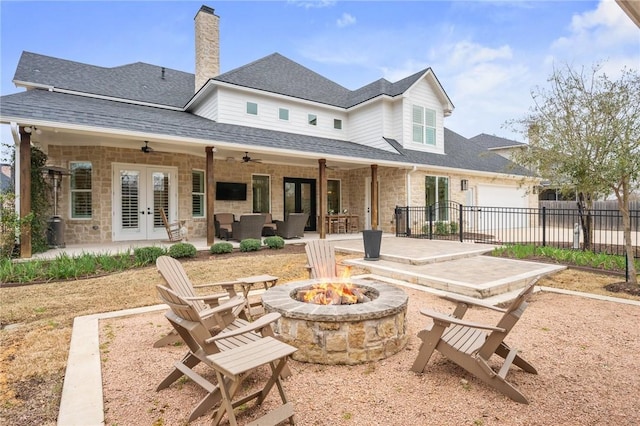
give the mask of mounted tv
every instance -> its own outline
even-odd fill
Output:
[[[247,199],[247,184],[243,183],[223,182],[216,182],[216,200],[238,200],[243,201]]]

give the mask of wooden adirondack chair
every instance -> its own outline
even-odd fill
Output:
[[[335,254],[334,250],[328,240],[312,240],[308,242],[305,247],[308,263],[306,267],[308,270],[310,279],[331,279],[340,278],[338,267],[346,267],[345,276],[350,276],[350,272],[351,266],[342,264],[336,262]]]
[[[234,287],[238,281],[222,282],[200,285],[193,285],[184,269],[179,261],[168,256],[161,256],[155,261],[158,271],[168,286],[185,300],[191,304],[202,320],[212,332],[219,331],[234,321],[239,317],[245,320],[247,319],[245,311],[247,304],[246,298],[242,295],[236,293]],[[194,289],[210,287],[215,285],[220,286],[228,291],[209,295],[197,295]],[[179,341],[179,337],[173,332],[154,343],[154,347],[159,347]],[[234,309],[229,312],[217,309],[220,304],[220,300],[228,298],[234,305]]]
[[[169,223],[167,217],[163,208],[158,208],[159,212],[168,235],[169,241],[174,242],[179,242],[184,238],[182,224],[179,222]]]
[[[432,328],[426,328],[419,332],[418,336],[422,341],[420,349],[411,369],[415,372],[423,372],[434,350],[438,350],[441,354],[483,381],[517,402],[528,404],[527,398],[512,384],[505,379],[511,365],[514,364],[529,373],[537,374],[536,369],[517,354],[517,349],[511,348],[503,341],[522,315],[527,305],[527,301],[538,279],[537,277],[527,285],[506,310],[484,303],[480,300],[462,296],[447,296],[443,298],[458,304],[453,313],[448,315],[422,308],[421,313],[433,319]],[[477,306],[500,312],[504,314],[496,326],[470,322],[462,319],[469,306]],[[489,359],[494,353],[505,360],[499,371],[495,371],[489,363]]]
[[[266,338],[265,347],[274,347],[273,331],[270,325],[282,316],[278,313],[270,313],[251,323],[240,320],[232,322],[221,332],[215,335],[210,331],[209,324],[205,324],[193,305],[175,292],[165,286],[157,285],[157,290],[161,300],[171,308],[164,314],[172,325],[189,349],[182,359],[174,364],[174,369],[158,386],[156,390],[159,391],[169,386],[184,375],[201,387],[206,390],[207,394],[196,406],[190,414],[189,421],[196,419],[223,400],[225,389],[220,389],[220,383],[214,384],[193,369],[201,362],[213,368],[216,366],[211,355],[222,353],[253,343],[253,347],[259,342]],[[289,368],[280,364],[278,370],[280,377],[285,377],[291,374]],[[226,302],[219,305],[218,309],[226,309],[228,313],[232,311],[234,307],[233,303]],[[231,379],[223,384],[223,388],[227,388],[232,381]],[[277,343],[288,347],[283,349],[289,350],[290,346],[276,340]],[[264,346],[260,343],[256,345],[259,352]],[[256,352],[256,356],[262,355]]]

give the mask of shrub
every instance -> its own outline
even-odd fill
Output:
[[[450,229],[450,233],[453,234],[457,234],[459,229],[458,223],[456,222],[450,222],[449,225]]]
[[[435,224],[435,228],[434,233],[437,235],[445,235],[449,233],[449,227],[447,222],[441,221],[437,221]]]
[[[249,239],[242,240],[240,243],[240,251],[243,252],[256,251],[260,250],[262,244],[260,239],[253,239],[249,238]]]
[[[264,244],[271,249],[281,249],[284,247],[285,243],[284,239],[282,237],[278,236],[271,236],[264,239]]]
[[[222,254],[231,253],[233,250],[233,246],[231,243],[227,242],[221,242],[213,244],[210,248],[210,253],[215,254]]]
[[[168,253],[172,258],[196,257],[197,251],[194,245],[187,243],[181,242],[173,245],[169,248]]]
[[[135,264],[138,266],[144,266],[155,263],[158,257],[166,254],[166,250],[161,247],[153,246],[151,247],[143,247],[134,249]]]

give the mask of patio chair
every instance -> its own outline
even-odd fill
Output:
[[[276,235],[276,223],[272,220],[272,216],[271,213],[260,213],[265,217],[265,221],[264,223],[262,232],[262,236],[272,236]]]
[[[299,238],[304,237],[304,229],[308,219],[308,213],[289,213],[286,221],[275,221],[276,225],[276,235],[286,239],[293,238]]]
[[[262,230],[265,222],[265,217],[260,214],[247,214],[240,217],[239,221],[232,223],[232,234],[231,238],[235,240],[240,241],[251,238],[260,240],[262,235]]]
[[[265,357],[264,351],[273,350],[280,353],[296,349],[275,339],[270,325],[282,316],[278,313],[270,313],[251,323],[245,322],[241,325],[235,322],[230,324],[221,332],[214,335],[192,304],[172,290],[159,284],[156,288],[161,301],[171,308],[164,315],[188,347],[188,352],[178,361],[174,365],[172,372],[157,386],[156,392],[166,388],[184,375],[207,392],[190,414],[189,422],[199,417],[222,400],[228,392],[227,388],[232,379],[224,379],[214,384],[193,369],[201,363],[213,368],[215,365],[211,356],[252,344],[251,349],[257,351],[253,354],[244,352],[244,357]],[[277,370],[279,377],[285,377],[291,374],[289,368],[283,365],[279,365]],[[234,305],[227,302],[220,305],[220,309],[232,310]],[[276,375],[270,381],[278,379]],[[219,389],[222,382],[224,389]]]
[[[215,236],[228,240],[232,232],[232,225],[235,220],[234,214],[230,213],[219,213],[214,215]]]
[[[167,285],[175,292],[191,304],[210,331],[218,332],[240,317],[245,320],[247,319],[245,311],[247,307],[247,302],[243,295],[235,293],[234,284],[240,283],[236,281],[215,283],[199,285],[193,285],[182,265],[178,260],[168,256],[160,256],[156,261],[157,269]],[[197,295],[195,289],[215,286],[222,286],[225,292],[208,295]],[[171,333],[154,343],[154,347],[159,347],[174,343],[180,339],[175,333]],[[226,309],[219,309],[222,300],[228,298],[233,308],[230,312]]]
[[[169,241],[174,242],[179,242],[184,238],[184,234],[183,230],[182,223],[178,221],[169,224],[167,217],[163,208],[158,208],[163,223],[166,229],[168,235]]]
[[[308,271],[310,279],[333,279],[340,278],[339,271],[339,267],[346,268],[341,276],[350,276],[351,270],[351,266],[336,262],[335,253],[333,248],[328,240],[312,240],[306,243],[305,249],[308,263],[306,267]]]
[[[479,379],[517,402],[528,404],[527,398],[512,384],[505,379],[512,363],[529,373],[537,374],[536,369],[518,355],[518,350],[507,345],[504,340],[526,309],[528,299],[538,278],[528,283],[508,308],[504,309],[485,303],[477,299],[456,295],[443,296],[446,299],[458,304],[451,316],[427,309],[421,309],[420,313],[433,319],[433,326],[419,331],[418,336],[422,341],[418,354],[411,368],[413,372],[423,372],[434,350],[438,350],[444,356],[466,370]],[[496,326],[467,321],[462,318],[470,306],[481,307],[504,313]],[[499,371],[495,371],[488,361],[495,354],[505,359]]]

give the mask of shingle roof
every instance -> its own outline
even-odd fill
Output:
[[[15,81],[32,83],[96,95],[125,99],[134,101],[182,108],[194,94],[195,84],[195,78],[193,74],[139,62],[111,68],[100,67],[23,51],[14,76]]]
[[[111,68],[100,67],[23,51],[13,80],[29,83],[50,86],[71,91],[181,108],[194,96],[195,78],[193,74],[139,62]],[[381,79],[352,91],[289,59],[276,52],[253,62],[217,76],[213,80],[235,85],[293,97],[338,107],[348,108],[381,95],[396,96],[403,93],[422,76],[426,73],[428,68],[394,83]]]
[[[80,125],[100,128],[188,138],[214,142],[219,141],[231,144],[237,144],[239,149],[248,146],[284,149],[310,153],[376,161],[384,161],[407,165],[437,166],[498,173],[529,174],[525,169],[514,170],[510,168],[512,163],[500,156],[487,151],[450,130],[445,129],[445,155],[403,149],[397,141],[387,140],[397,152],[380,149],[345,141],[215,122],[186,112],[165,109],[41,90],[32,90],[0,97],[0,116],[26,122],[37,120],[70,125]]]
[[[469,140],[481,146],[486,149],[497,148],[511,147],[523,145],[527,145],[517,141],[504,138],[492,135],[482,133],[471,138]]]

